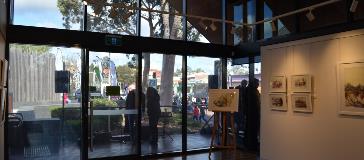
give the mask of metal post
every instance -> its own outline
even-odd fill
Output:
[[[142,105],[140,102],[142,97],[143,92],[142,91],[142,53],[140,52],[138,53],[137,64],[137,82],[136,86],[137,90],[137,105],[138,109],[137,132],[137,139],[138,137],[137,144],[137,154],[139,155],[143,154],[141,152],[141,136],[142,128],[141,123],[142,117],[142,113],[141,109]],[[141,10],[138,10],[137,13],[137,33],[136,33],[138,37],[141,35]],[[138,0],[137,3],[138,8],[141,8],[142,2],[141,4],[141,0]]]
[[[185,54],[182,58],[182,152],[184,155],[187,151],[187,57]],[[183,18],[183,37],[184,41],[187,41],[187,18],[185,15]],[[187,0],[183,0],[183,14],[186,15],[187,13]]]
[[[63,90],[62,95],[62,114],[61,129],[61,141],[63,148],[64,146],[64,119],[65,121],[64,116],[64,111],[65,107],[64,100],[64,94],[65,94]],[[63,58],[62,57],[63,65],[63,71],[67,70],[65,68],[65,63]],[[61,52],[60,52],[61,54],[63,53]]]
[[[82,49],[81,52],[81,83],[82,81],[81,85],[81,114],[81,139],[80,137],[81,142],[80,155],[81,153],[80,159],[83,160],[87,160],[88,158],[88,139],[88,112],[89,92],[88,86],[89,84],[88,73],[89,57],[89,53],[87,49]],[[84,20],[83,21],[83,31],[86,32],[87,30],[87,5],[84,5],[84,11],[83,16]]]

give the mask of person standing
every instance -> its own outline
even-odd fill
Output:
[[[149,125],[151,133],[151,139],[150,143],[153,144],[157,144],[158,140],[158,130],[157,125],[161,114],[160,103],[160,97],[157,90],[156,89],[152,87],[148,87],[147,90],[147,103],[146,108],[147,106],[147,112],[149,119]]]
[[[246,116],[247,98],[247,80],[243,79],[245,80],[242,80],[240,85],[235,88],[238,89],[239,89],[239,98],[238,111],[239,112],[235,113],[235,123],[237,124],[238,130],[245,130]]]
[[[252,82],[249,82],[249,84],[247,88],[247,100],[248,100],[247,104],[246,113],[246,129],[245,144],[248,149],[254,150],[258,150],[259,145],[258,140],[260,125],[260,94],[258,90],[259,83],[258,79],[254,78]]]
[[[127,114],[127,116],[125,118],[125,129],[127,133],[129,133],[133,141],[137,136],[136,128],[137,122],[137,115],[135,114]],[[128,110],[135,110],[138,108],[136,104],[137,97],[135,96],[137,95],[136,90],[131,90],[128,94],[125,103],[127,111]],[[144,107],[145,95],[143,94],[141,94],[141,101],[140,99],[141,105],[142,110]]]
[[[193,111],[193,120],[194,120],[198,121],[199,115],[200,113],[198,112],[200,112],[197,106],[198,105],[195,105]]]
[[[203,103],[201,99],[201,104],[199,106],[200,112],[199,119],[200,123],[202,119],[204,122],[208,122],[207,121],[205,118],[206,113],[205,110],[205,104],[204,101]]]

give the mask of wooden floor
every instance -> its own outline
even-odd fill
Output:
[[[162,158],[154,159],[155,160],[259,160],[258,156],[254,153],[250,152],[245,152],[237,149],[235,155],[233,151],[226,150],[224,151],[217,151],[212,153],[210,159],[209,157],[209,153],[191,154],[193,155],[182,156],[166,158]]]

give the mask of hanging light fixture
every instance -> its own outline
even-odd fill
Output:
[[[315,17],[312,12],[313,9],[310,9],[308,13],[307,12],[306,16],[309,21],[313,21],[315,18]]]
[[[350,7],[350,12],[354,12],[352,13],[356,12],[356,9],[359,2],[358,0],[353,0]]]
[[[214,23],[216,22],[212,21],[209,27],[210,27],[212,31],[216,31],[217,28],[215,24]]]
[[[204,24],[203,20],[205,19],[201,19],[198,24],[199,24],[199,25],[202,29],[207,30],[209,28]]]

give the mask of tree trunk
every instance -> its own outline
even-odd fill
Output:
[[[142,92],[144,92],[145,93],[148,86],[148,80],[150,68],[150,53],[143,53],[144,61],[143,75],[141,76],[143,76],[142,83]],[[150,35],[150,37],[154,37],[154,35],[153,20],[151,12],[148,12],[148,22],[150,30],[149,29]]]
[[[160,94],[160,105],[163,106],[170,106],[172,105],[173,95],[173,78],[175,59],[175,55],[163,55],[163,61],[161,77]]]
[[[160,102],[161,106],[170,106],[172,105],[173,97],[173,81],[174,71],[175,59],[175,55],[163,55],[162,70],[161,76],[160,95]],[[163,38],[170,39],[176,39],[177,37],[178,25],[178,18],[180,18],[181,17],[165,14],[162,15],[163,20],[162,20],[164,28],[164,33]],[[166,4],[161,10],[169,12],[169,4]],[[162,0],[162,4],[167,3],[166,0]]]
[[[144,61],[143,75],[142,84],[142,91],[145,92],[147,87],[148,87],[148,79],[150,68],[150,54],[148,53],[143,53]]]

